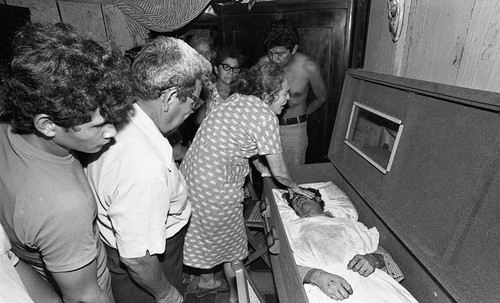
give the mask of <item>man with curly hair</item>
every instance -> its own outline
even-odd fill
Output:
[[[319,109],[327,101],[327,92],[325,83],[318,65],[312,58],[305,54],[298,51],[299,38],[297,29],[288,21],[283,19],[270,23],[266,29],[264,40],[264,44],[267,50],[267,56],[261,57],[260,62],[265,62],[269,61],[277,63],[284,68],[290,87],[290,98],[279,119],[281,140],[283,149],[283,155],[287,165],[300,165],[305,163],[305,156],[308,143],[307,130],[307,117]],[[308,105],[307,98],[311,88],[315,98]]]
[[[182,276],[183,246],[187,223],[191,213],[191,206],[187,201],[187,189],[185,180],[174,162],[172,147],[164,135],[177,127],[195,110],[203,104],[199,98],[203,79],[207,79],[211,69],[210,63],[183,41],[175,38],[159,37],[145,45],[135,59],[131,68],[132,84],[136,98],[134,113],[129,114],[127,124],[119,127],[115,142],[101,155],[92,155],[87,170],[88,177],[98,201],[99,213],[98,220],[102,238],[106,244],[114,294],[116,302],[158,302],[175,303],[182,302],[183,298],[179,291],[182,287]]]
[[[121,56],[111,44],[101,45],[94,41],[83,37],[69,24],[59,23],[54,25],[31,24],[25,27],[17,34],[13,42],[13,57],[10,67],[10,74],[3,78],[0,96],[0,171],[0,221],[10,240],[13,252],[22,260],[30,265],[58,291],[65,302],[113,302],[109,272],[106,266],[106,256],[96,223],[97,209],[96,203],[80,162],[73,156],[73,151],[88,153],[98,152],[115,136],[116,132],[113,122],[124,116],[129,108],[127,74],[121,67]]]

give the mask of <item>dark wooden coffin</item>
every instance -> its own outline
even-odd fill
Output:
[[[357,70],[349,70],[346,77],[328,155],[331,162],[291,167],[292,176],[300,183],[331,180],[347,193],[358,210],[359,220],[369,227],[376,226],[381,235],[380,244],[391,253],[405,275],[404,286],[421,302],[500,302],[500,115],[500,94],[457,87]],[[293,259],[271,191],[276,185],[270,178],[264,181],[264,195],[267,207],[268,231],[273,230],[278,239],[272,248],[271,261],[280,302],[307,302],[293,263]]]

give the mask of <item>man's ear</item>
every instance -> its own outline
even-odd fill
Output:
[[[34,123],[35,129],[47,137],[51,138],[55,136],[56,134],[56,130],[57,126],[48,115],[44,114],[37,114],[34,119]]]
[[[296,53],[298,49],[298,45],[296,44],[293,49],[292,51],[292,55]]]
[[[177,88],[173,87],[172,87],[163,92],[161,96],[162,108],[162,110],[167,113],[175,98],[178,98],[177,93]]]

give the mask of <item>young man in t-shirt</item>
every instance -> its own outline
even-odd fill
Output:
[[[22,260],[37,270],[61,295],[64,302],[114,302],[110,285],[110,276],[106,264],[106,254],[100,239],[96,222],[97,206],[81,165],[71,151],[94,153],[102,149],[115,135],[116,131],[112,122],[125,115],[129,107],[127,78],[121,68],[121,57],[111,45],[100,45],[94,41],[80,36],[72,26],[62,23],[53,25],[32,24],[26,27],[17,34],[13,42],[13,56],[10,73],[2,82],[2,92],[0,99],[0,113],[3,121],[0,125],[0,172],[0,222],[4,228],[12,245],[12,251]]]

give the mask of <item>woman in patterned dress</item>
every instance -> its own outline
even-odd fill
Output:
[[[234,94],[214,109],[203,121],[181,165],[181,170],[186,179],[189,190],[188,198],[192,204],[192,215],[184,246],[184,264],[198,269],[209,269],[222,263],[230,290],[230,302],[237,302],[236,284],[230,262],[237,258],[241,260],[247,257],[247,243],[242,212],[243,188],[245,178],[250,171],[249,158],[258,155],[266,158],[270,170],[261,163],[258,156],[254,162],[261,173],[273,175],[280,183],[288,187],[293,191],[311,197],[313,194],[300,188],[290,175],[283,159],[277,118],[289,98],[289,86],[283,69],[274,63],[259,63],[247,71],[241,73],[231,85]]]

